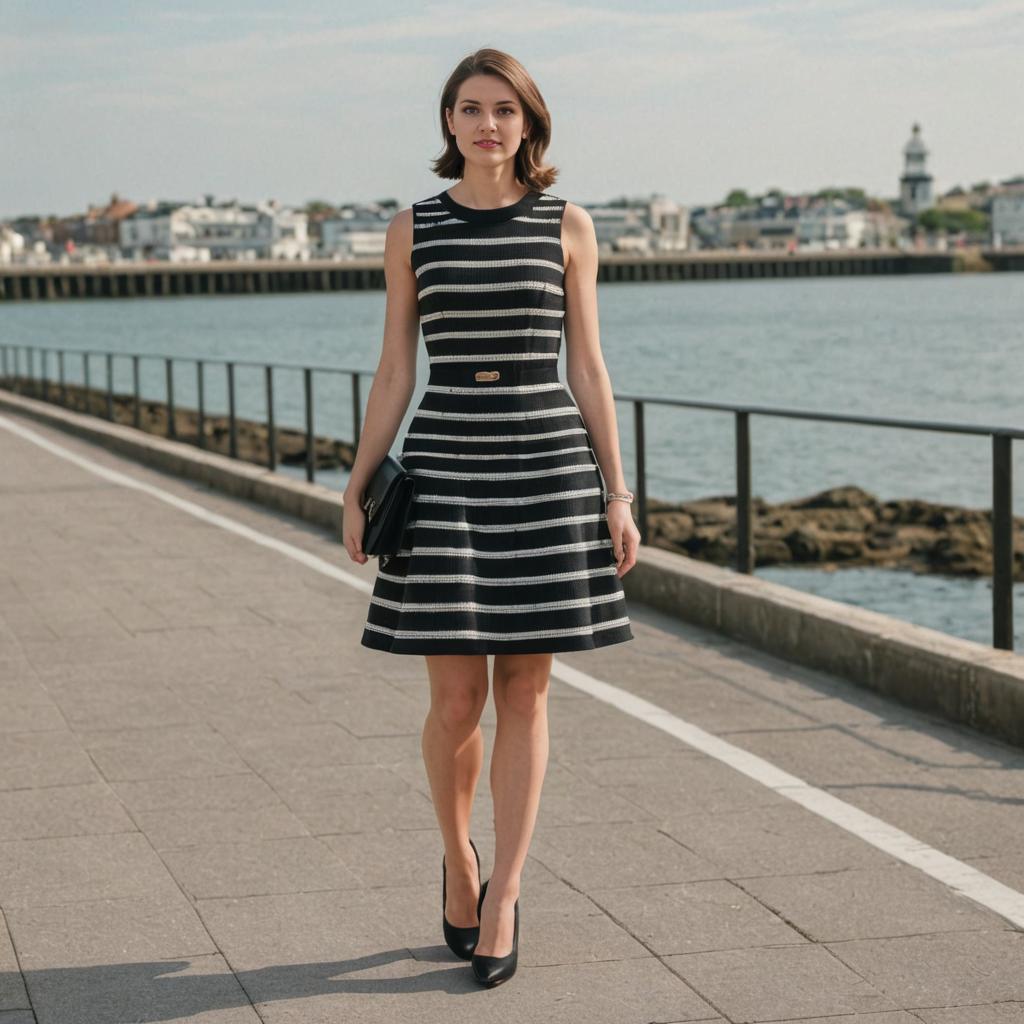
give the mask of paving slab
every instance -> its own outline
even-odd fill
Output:
[[[4,914],[0,914],[0,1021],[3,1021],[3,1014],[9,1012],[13,1016],[27,1010],[32,1010],[17,955],[8,931],[8,926]]]
[[[798,944],[739,948],[666,956],[663,962],[718,1008],[727,1019],[738,1024],[829,1016],[901,1009],[897,1001],[847,965],[822,945],[804,943]]]
[[[119,1024],[131,1021],[195,1021],[199,1024],[259,1024],[260,1018],[244,990],[222,956],[213,954],[170,960],[120,961],[115,964],[95,964],[31,970],[28,975],[32,1004],[39,1022],[72,1021],[76,1024]]]
[[[104,782],[99,780],[87,783],[0,790],[0,842],[92,834],[136,831],[137,827],[125,806]]]
[[[50,786],[83,784],[94,782],[100,777],[95,765],[82,747],[77,735],[69,729],[64,728],[57,730],[39,730],[3,734],[0,744],[0,791],[40,788]]]
[[[135,896],[173,894],[179,891],[162,860],[142,833],[130,832],[0,842],[0,904],[6,912],[19,907],[53,905],[79,901]]]
[[[1024,933],[1014,929],[993,927],[985,930],[939,932],[869,940],[861,939],[826,944],[833,954],[861,976],[907,1006],[922,1008],[1006,1001],[1024,1001]]]
[[[903,862],[888,867],[748,878],[736,883],[815,942],[902,936],[914,933],[935,933],[949,931],[977,931],[1005,926],[1003,918]]]

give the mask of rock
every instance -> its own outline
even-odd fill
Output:
[[[816,509],[821,508],[844,509],[873,508],[878,506],[877,498],[861,488],[854,485],[846,485],[828,489],[806,498],[784,503],[785,507],[797,509]]]
[[[755,535],[753,542],[755,561],[756,566],[766,565],[785,564],[793,561],[792,551],[782,538],[759,535]]]
[[[654,535],[672,545],[684,545],[693,537],[695,524],[693,516],[687,513],[678,511],[673,511],[652,517],[652,531]]]
[[[797,562],[811,562],[819,560],[822,554],[822,547],[821,540],[816,529],[812,526],[801,526],[787,533],[784,539],[791,553],[793,560]]]

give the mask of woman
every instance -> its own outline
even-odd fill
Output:
[[[444,938],[485,986],[497,984],[515,973],[518,949],[520,877],[535,824],[548,755],[547,694],[553,652],[593,649],[633,639],[620,578],[634,565],[639,539],[621,466],[613,396],[599,345],[596,291],[597,242],[587,211],[545,191],[558,174],[541,160],[550,140],[550,116],[536,85],[519,62],[501,51],[483,48],[461,61],[442,90],[441,119],[446,148],[432,170],[457,184],[398,213],[388,227],[385,249],[387,302],[382,355],[367,402],[365,425],[344,497],[344,543],[352,560],[364,564],[362,491],[391,446],[412,396],[420,326],[431,362],[429,381],[399,456],[418,488],[409,525],[399,554],[381,559],[361,643],[394,654],[424,654],[432,694],[421,746],[443,840],[442,897]],[[479,721],[488,693],[487,655],[492,653],[496,727],[491,769],[495,841],[494,872],[481,884],[477,851],[468,834],[472,803],[484,756]],[[569,391],[556,371],[564,322]]]

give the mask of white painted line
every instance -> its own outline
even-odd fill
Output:
[[[975,868],[928,845],[909,834],[782,769],[764,759],[714,735],[647,700],[553,658],[552,676],[638,720],[660,729],[830,821],[864,841],[927,874],[1017,926],[1024,927],[1024,895]],[[1,427],[86,470],[112,482],[144,492],[198,518],[283,554],[322,574],[370,595],[373,585],[321,558],[212,511],[198,504],[84,458],[0,414]]]
[[[839,826],[866,842],[920,870],[1020,927],[1024,926],[1024,895],[968,864],[941,852],[902,830],[852,805],[784,770],[763,758],[722,739],[644,699],[556,661],[559,678],[564,682],[634,717],[662,730]]]

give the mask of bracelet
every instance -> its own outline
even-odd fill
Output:
[[[632,503],[635,497],[633,493],[628,491],[619,493],[615,492],[608,492],[606,495],[606,504],[611,501],[616,500],[624,501],[628,503]]]

